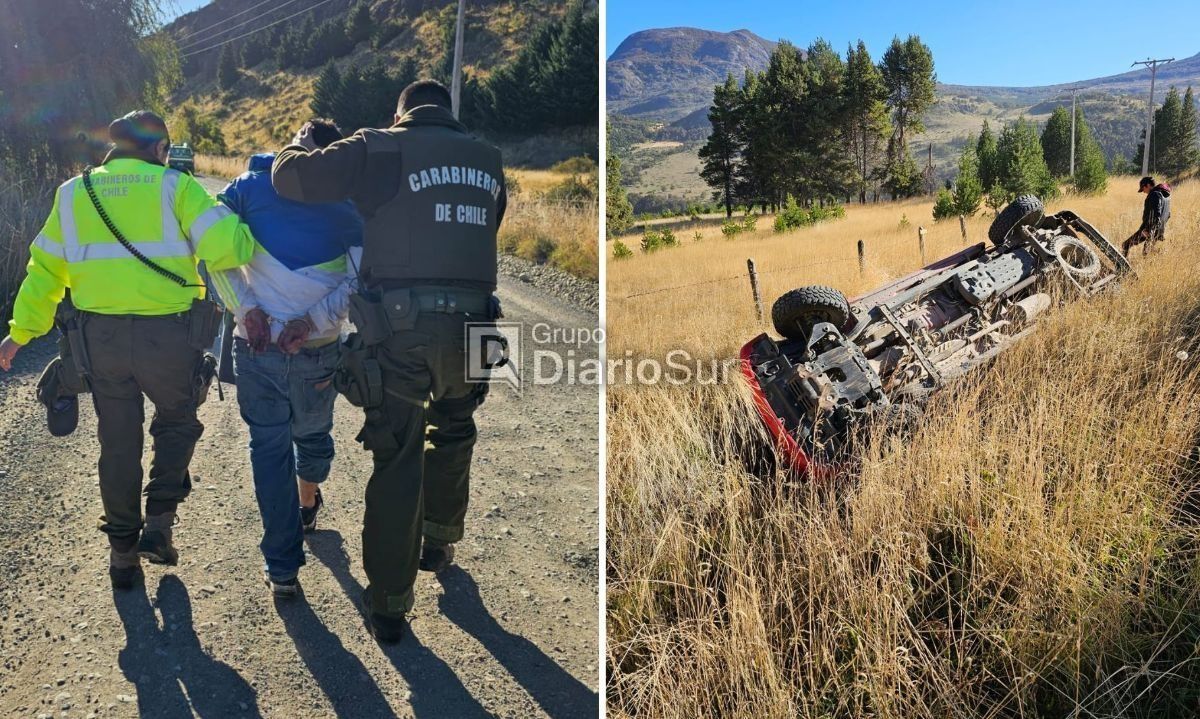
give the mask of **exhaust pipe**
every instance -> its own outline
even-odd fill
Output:
[[[1010,308],[1011,318],[1014,323],[1025,325],[1033,321],[1037,316],[1050,307],[1052,300],[1048,293],[1036,293],[1017,302]]]

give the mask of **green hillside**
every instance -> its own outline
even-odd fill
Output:
[[[447,0],[329,0],[290,20],[297,7],[276,1],[250,12],[240,0],[217,0],[176,20],[166,30],[179,47],[184,81],[173,99],[176,108],[193,107],[217,123],[229,154],[242,154],[274,148],[287,141],[301,122],[315,114],[310,106],[322,68],[331,61],[342,76],[376,70],[394,81],[387,93],[408,80],[422,75],[447,80],[452,54],[456,4]],[[515,132],[490,126],[478,114],[480,88],[502,68],[520,59],[521,52],[546,24],[564,19],[569,4],[552,0],[486,0],[468,3],[464,44],[464,121],[512,152],[514,162],[544,166],[573,155],[597,156],[596,120]],[[221,76],[222,53],[231,53],[236,59],[234,82]],[[373,113],[371,125],[388,122],[388,103]],[[351,19],[362,4],[369,20],[356,30]],[[596,3],[592,0],[581,6],[594,13]],[[528,140],[535,135],[541,139],[534,148]]]

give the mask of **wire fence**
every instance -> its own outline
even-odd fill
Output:
[[[697,282],[654,289],[627,295],[621,299],[630,299],[688,288],[738,280],[747,280],[748,273],[740,273],[736,275]],[[758,270],[756,274],[761,275],[794,271],[818,267],[857,263],[855,258],[849,259],[838,259],[806,263],[802,265],[797,265],[766,270]]]

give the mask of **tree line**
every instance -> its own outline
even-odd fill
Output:
[[[1150,163],[1152,171],[1160,173],[1170,178],[1177,178],[1200,168],[1200,150],[1198,134],[1198,112],[1192,87],[1188,87],[1183,97],[1173,85],[1169,90],[1162,106],[1155,110],[1151,141]],[[1131,160],[1134,167],[1141,168],[1145,142],[1144,129],[1135,154]]]
[[[934,220],[973,215],[984,204],[995,210],[1001,209],[1019,195],[1032,193],[1045,201],[1058,196],[1060,184],[1070,185],[1078,192],[1089,194],[1103,192],[1108,181],[1103,152],[1092,134],[1081,107],[1075,109],[1075,162],[1073,174],[1071,164],[1071,113],[1061,105],[1053,111],[1040,135],[1034,123],[1022,117],[1003,126],[997,137],[985,119],[979,136],[968,138],[960,154],[957,177],[938,192],[933,211]]]
[[[588,9],[581,0],[572,0],[563,16],[542,20],[511,60],[483,78],[468,71],[462,84],[460,117],[471,127],[503,133],[527,135],[558,127],[595,124],[599,79],[595,53],[599,40],[598,9]],[[323,66],[311,102],[314,112],[331,117],[347,130],[389,124],[399,89],[420,75],[420,67],[411,57],[395,68],[378,60],[366,64],[348,63],[339,69],[333,61],[351,54],[359,43],[367,41],[380,49],[407,27],[396,19],[376,23],[367,4],[359,2],[345,18],[332,18],[318,24],[310,15],[299,26],[280,25],[268,32],[255,34],[241,44],[225,45],[217,62],[217,81],[222,90],[231,91],[241,80],[242,70],[273,58],[281,69],[303,70]],[[437,15],[440,39],[437,57],[429,63],[432,76],[450,85],[452,73],[456,14],[452,3]],[[464,42],[470,46],[473,28],[467,23]]]
[[[932,173],[920,169],[909,151],[908,138],[924,130],[923,117],[935,100],[936,74],[931,50],[915,34],[903,40],[896,36],[878,63],[874,63],[864,42],[848,47],[845,59],[824,40],[817,40],[804,51],[785,41],[776,46],[765,71],[747,71],[741,83],[731,75],[715,89],[709,115],[712,130],[700,153],[703,178],[731,216],[735,205],[756,205],[777,210],[790,196],[805,204],[856,195],[864,203],[869,193],[906,197],[933,191]]]

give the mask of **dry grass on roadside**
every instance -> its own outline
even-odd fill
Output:
[[[864,469],[838,487],[819,489],[747,463],[749,449],[766,446],[741,382],[705,387],[609,387],[608,488],[608,714],[649,719],[663,717],[1191,717],[1200,706],[1200,460],[1200,343],[1200,217],[1194,183],[1177,188],[1169,249],[1136,265],[1140,275],[1112,293],[1064,307],[990,367],[937,397],[926,424],[908,441],[893,439],[866,449]],[[856,263],[801,269],[769,281],[766,302],[788,287],[821,281],[854,293],[916,266],[916,230],[898,232],[896,207],[848,208],[848,219],[784,236],[706,243],[609,264],[609,355],[662,355],[672,342],[691,341],[699,351],[726,356],[758,330],[745,281],[684,293],[662,293],[641,304],[616,299],[637,290],[743,272],[746,253],[768,267],[853,256],[855,233],[880,247],[867,275],[859,278]],[[1125,237],[1139,218],[1140,201],[1119,178],[1108,197],[1061,200],[1113,237]],[[956,224],[930,229],[931,260],[962,245]],[[970,231],[981,238],[987,220],[976,220]]]
[[[500,250],[534,262],[549,264],[576,276],[594,281],[598,279],[599,263],[597,239],[599,235],[597,206],[593,203],[579,204],[518,195],[510,201],[498,238]]]
[[[223,156],[195,154],[195,168],[198,174],[230,180],[246,171],[248,166],[248,158],[233,156]]]

